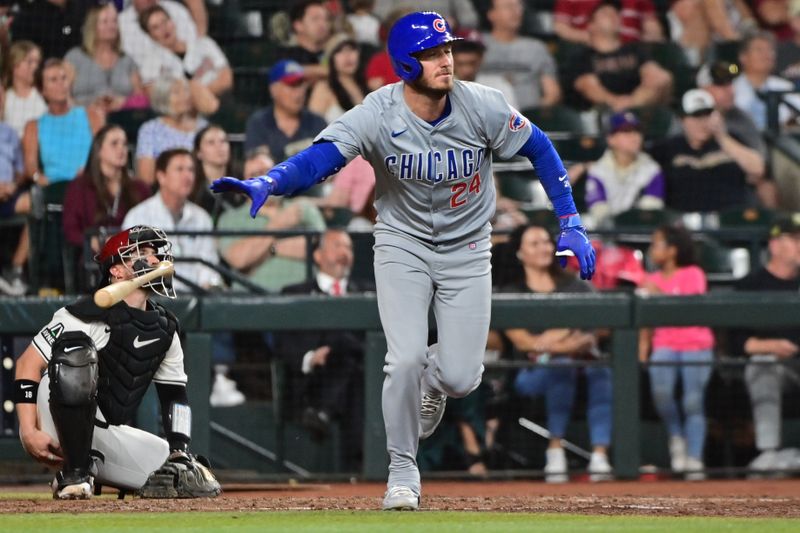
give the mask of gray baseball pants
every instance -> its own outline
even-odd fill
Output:
[[[420,477],[416,459],[419,441],[419,422],[421,398],[424,391],[437,390],[453,397],[464,397],[479,385],[483,369],[483,359],[489,328],[491,301],[491,285],[490,268],[491,246],[489,228],[457,242],[430,244],[380,225],[375,230],[374,264],[379,312],[388,347],[384,368],[385,376],[382,397],[382,407],[390,460],[388,486],[402,485],[420,493]],[[428,347],[428,318],[432,302],[439,336],[437,345]]]

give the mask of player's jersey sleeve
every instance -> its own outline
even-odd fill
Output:
[[[52,352],[52,347],[56,340],[66,331],[79,331],[83,332],[91,338],[98,350],[102,349],[108,343],[109,335],[105,330],[105,324],[101,322],[84,322],[68,312],[65,308],[60,308],[53,316],[50,322],[41,329],[33,339],[32,343],[45,361],[49,362]]]
[[[329,125],[315,138],[314,142],[326,141],[333,142],[348,163],[358,155],[366,156],[373,149],[373,142],[378,136],[378,132],[381,122],[382,104],[388,97],[390,86],[375,91],[367,96],[362,104],[355,106]]]
[[[501,159],[509,159],[515,156],[528,139],[531,133],[529,122],[520,112],[507,103],[501,92],[483,87],[481,93],[480,100],[475,103],[475,108],[482,111],[484,125],[488,143],[493,153]]]
[[[177,330],[174,334],[172,342],[167,352],[165,357],[153,377],[153,381],[157,383],[171,384],[175,384],[179,385],[187,383],[187,377],[184,370],[184,355]]]

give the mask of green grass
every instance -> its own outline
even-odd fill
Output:
[[[312,532],[347,532],[434,533],[468,532],[485,533],[497,531],[505,533],[526,532],[575,532],[586,533],[606,531],[621,532],[663,532],[674,533],[723,531],[728,532],[796,532],[800,526],[798,521],[770,519],[676,517],[608,516],[479,512],[441,512],[387,513],[376,511],[290,511],[282,512],[142,513],[0,515],[0,531],[19,533],[33,532],[86,533],[95,531],[144,533],[153,531],[186,532],[246,532],[285,531],[293,533]]]

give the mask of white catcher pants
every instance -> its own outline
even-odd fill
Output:
[[[136,490],[143,486],[149,475],[165,462],[169,454],[169,445],[165,440],[148,432],[125,425],[111,425],[106,428],[95,426],[92,443],[92,453],[95,457],[93,471],[97,483],[127,490]],[[58,437],[49,407],[49,377],[46,373],[42,378],[38,391],[37,404],[40,429],[48,434],[58,443]],[[105,421],[99,407],[95,417],[101,421]]]

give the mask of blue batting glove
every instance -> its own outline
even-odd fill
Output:
[[[250,217],[255,218],[258,212],[271,194],[273,194],[276,185],[274,179],[267,175],[245,180],[241,180],[233,177],[223,177],[216,180],[210,186],[211,190],[216,193],[229,192],[242,192],[248,195],[251,199],[252,203],[250,211]]]
[[[559,258],[562,268],[566,266],[568,256],[577,256],[580,266],[580,275],[581,279],[588,280],[592,278],[595,270],[595,252],[588,238],[585,228],[581,225],[581,221],[579,215],[573,215],[559,220],[561,229],[557,244],[556,254]]]

